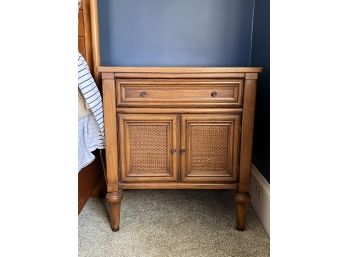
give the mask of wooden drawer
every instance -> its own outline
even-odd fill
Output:
[[[243,80],[241,79],[157,79],[116,79],[117,95],[117,105],[122,107],[134,106],[132,107],[169,106],[185,106],[190,107],[213,106],[221,107],[226,106],[235,107],[242,106]]]

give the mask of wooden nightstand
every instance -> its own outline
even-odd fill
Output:
[[[210,68],[180,67],[99,67],[102,78],[106,143],[107,177],[107,200],[109,204],[111,227],[116,232],[119,228],[122,189],[232,189],[236,191],[235,198],[238,230],[244,230],[246,212],[250,199],[250,179],[253,127],[257,77],[263,68],[245,67]]]

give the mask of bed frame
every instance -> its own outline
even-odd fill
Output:
[[[105,197],[106,193],[105,179],[103,173],[103,167],[100,156],[104,156],[103,151],[96,150],[93,154],[97,157],[92,163],[81,170],[78,175],[78,212],[79,214],[90,196],[96,196]],[[90,0],[82,0],[81,6],[79,10],[78,21],[78,48],[80,52],[86,60],[93,76],[100,91],[100,82],[98,77],[95,72],[95,64],[99,65],[99,59],[95,61],[92,51],[92,37],[90,8],[91,2]]]

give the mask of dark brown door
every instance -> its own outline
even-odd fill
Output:
[[[177,158],[178,154],[178,115],[162,114],[119,114],[119,129],[121,169],[121,181],[128,182],[143,182],[178,181],[178,162]]]
[[[240,137],[240,115],[230,114],[198,114],[194,115],[182,115],[181,118],[181,179],[183,182],[224,181],[236,181],[238,178],[238,153]]]

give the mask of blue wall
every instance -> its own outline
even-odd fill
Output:
[[[253,162],[266,179],[270,182],[270,0],[256,0],[254,12],[253,33],[252,55],[251,62],[251,66],[261,66],[265,68],[260,75],[258,82],[255,116],[254,138],[253,153]]]
[[[251,41],[253,6],[254,0],[99,0],[99,10],[100,41],[101,49],[101,64],[107,66],[249,66],[250,62]]]

